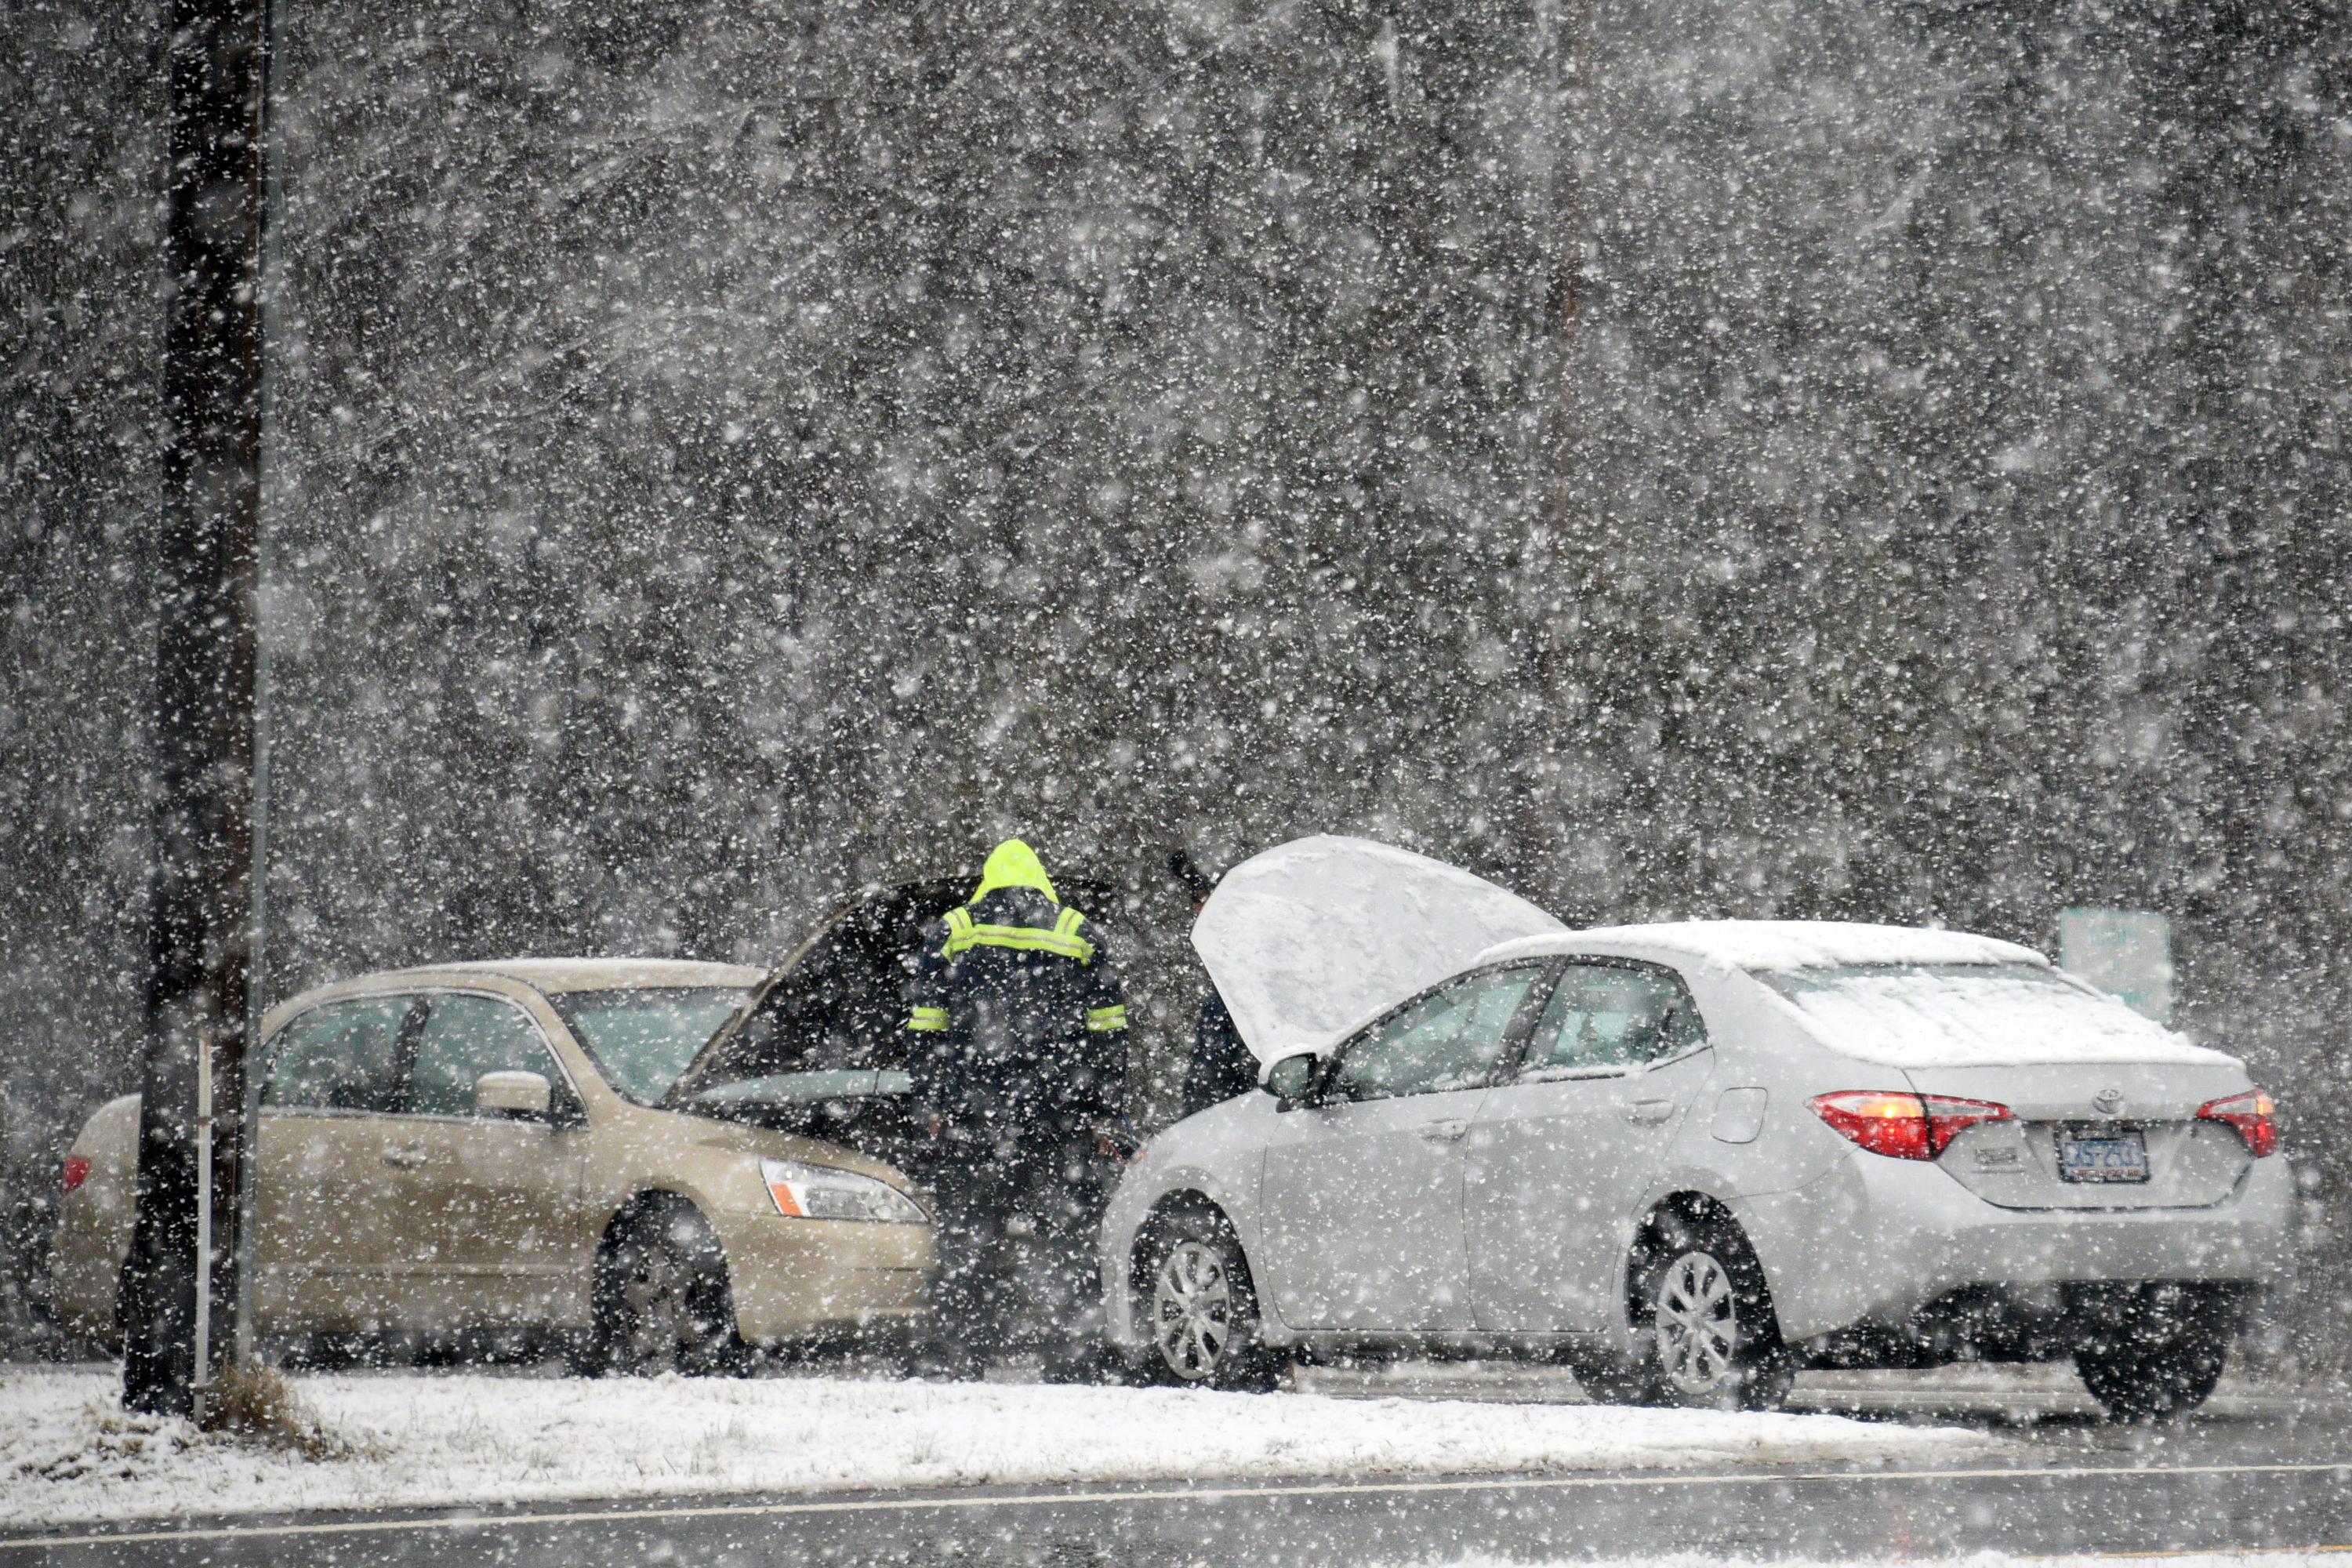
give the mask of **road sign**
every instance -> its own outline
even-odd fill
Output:
[[[2168,916],[2153,911],[2068,908],[2059,916],[2059,962],[2063,969],[2113,994],[2147,1016],[2168,1025],[2171,1021],[2173,969]]]

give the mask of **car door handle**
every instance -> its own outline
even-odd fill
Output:
[[[1460,1140],[1466,1134],[1469,1125],[1467,1119],[1454,1119],[1429,1123],[1419,1129],[1420,1136],[1433,1142],[1452,1142]]]
[[[420,1147],[407,1147],[386,1150],[381,1158],[385,1165],[409,1170],[425,1164],[427,1157],[425,1150]]]
[[[1655,1125],[1667,1121],[1674,1112],[1675,1101],[1664,1100],[1649,1100],[1632,1102],[1625,1107],[1623,1114],[1628,1121],[1637,1125]]]

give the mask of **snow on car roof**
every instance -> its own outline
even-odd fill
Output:
[[[1987,937],[1946,930],[1832,921],[1715,920],[1601,927],[1524,939],[1490,950],[1485,959],[1582,951],[1638,951],[1699,959],[1738,970],[1777,970],[1843,965],[1888,963],[1953,964],[2049,962],[2032,948]]]
[[[1702,921],[1602,928],[1521,940],[1487,951],[1480,962],[1545,953],[1580,953],[1687,961],[1764,977],[1772,994],[1823,1042],[1857,1059],[1905,1068],[2126,1062],[2210,1066],[2233,1063],[2235,1058],[2201,1047],[2115,1000],[2062,977],[2043,955],[2028,947],[1965,932],[1848,922]]]
[[[756,967],[692,960],[626,957],[608,958],[559,957],[465,961],[416,966],[389,973],[409,977],[429,974],[491,974],[520,981],[543,992],[676,986],[750,987],[758,984],[766,973]]]

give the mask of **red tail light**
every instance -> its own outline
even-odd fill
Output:
[[[2197,1119],[2227,1124],[2239,1133],[2252,1156],[2257,1159],[2273,1154],[2277,1147],[2274,1100],[2266,1091],[2258,1089],[2210,1102],[2198,1109]]]
[[[1825,1123],[1863,1149],[1888,1157],[1926,1161],[1938,1157],[1960,1131],[1979,1122],[2010,1120],[2012,1112],[2004,1105],[1950,1097],[1896,1091],[1843,1091],[1813,1097],[1808,1104]]]
[[[72,1193],[82,1185],[90,1173],[91,1165],[88,1158],[78,1155],[68,1155],[63,1162],[62,1173],[63,1191]]]

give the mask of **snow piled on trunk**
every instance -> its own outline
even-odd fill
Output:
[[[1843,1417],[1113,1388],[810,1379],[552,1381],[479,1375],[343,1375],[298,1378],[298,1391],[352,1457],[314,1462],[200,1435],[184,1423],[124,1415],[110,1371],[0,1371],[0,1524],[25,1527],[91,1521],[289,1510],[938,1486],[1391,1477],[1786,1465],[1960,1463],[2006,1450],[2001,1441],[1962,1430],[1864,1423]]]
[[[2198,1046],[2111,997],[2096,994],[2041,965],[2002,964],[1803,970],[1761,973],[1758,977],[1793,1005],[1821,1039],[1856,1059],[1898,1068],[2087,1064],[2231,1067],[2235,1058]]]

